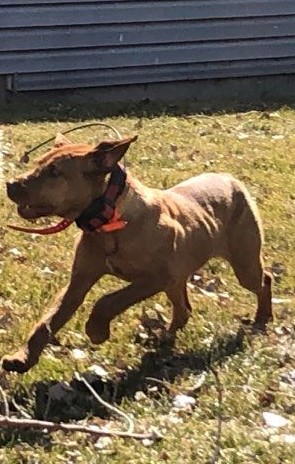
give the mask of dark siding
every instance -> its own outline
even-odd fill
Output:
[[[227,77],[295,73],[295,0],[232,0],[132,1],[122,0],[86,1],[0,0],[0,75],[13,75],[15,88],[19,90],[66,88],[174,81]]]

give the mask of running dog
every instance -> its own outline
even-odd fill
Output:
[[[53,216],[58,216],[63,219],[51,231],[59,231],[74,221],[83,232],[77,245],[69,284],[57,297],[53,305],[36,325],[30,335],[27,343],[16,354],[2,358],[2,367],[7,371],[26,372],[37,363],[43,349],[50,339],[73,315],[93,285],[105,274],[116,276],[129,282],[124,288],[104,296],[97,301],[86,324],[86,332],[92,343],[101,344],[110,337],[110,324],[113,319],[131,306],[164,290],[172,305],[172,320],[168,330],[173,334],[187,323],[191,310],[187,292],[187,281],[194,271],[200,268],[212,257],[222,257],[230,263],[240,284],[246,289],[257,295],[256,326],[263,327],[272,319],[271,294],[271,276],[264,268],[262,253],[263,232],[257,207],[243,184],[229,174],[203,173],[166,190],[153,189],[145,186],[122,168],[120,161],[136,137],[115,141],[103,141],[96,146],[72,143],[63,136],[59,136],[54,147],[39,161],[35,169],[7,183],[7,196],[17,204],[19,216],[26,219]]]

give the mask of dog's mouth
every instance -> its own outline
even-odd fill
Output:
[[[53,208],[48,206],[34,205],[30,205],[28,204],[24,205],[22,204],[17,206],[18,214],[23,218],[28,220],[35,219],[42,217],[45,217],[53,215]]]
[[[8,228],[18,231],[43,235],[48,235],[57,233],[62,231],[69,227],[73,223],[73,219],[64,218],[56,224],[43,227],[25,227],[12,224],[8,224]],[[26,205],[18,205],[18,214],[23,218],[27,220],[32,220],[37,219],[42,217],[46,217],[54,215],[53,209],[50,207],[38,206]]]

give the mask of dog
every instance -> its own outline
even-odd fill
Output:
[[[63,136],[59,135],[54,146],[38,163],[35,169],[7,183],[7,195],[18,207],[18,214],[25,219],[53,216],[63,217],[61,228],[74,221],[83,230],[76,248],[69,284],[57,297],[54,303],[33,329],[25,346],[11,356],[3,356],[2,367],[7,371],[26,372],[36,364],[44,347],[57,332],[73,315],[93,285],[105,274],[116,276],[129,282],[126,286],[99,299],[94,306],[86,324],[86,332],[92,343],[100,344],[110,338],[110,324],[113,319],[131,306],[164,290],[172,305],[172,320],[168,330],[172,334],[186,325],[192,310],[187,293],[187,281],[194,271],[200,268],[212,257],[221,257],[230,263],[241,286],[256,294],[258,304],[254,324],[263,328],[272,318],[271,291],[272,276],[265,270],[262,256],[263,234],[259,213],[245,186],[230,174],[206,173],[190,178],[166,190],[153,189],[145,186],[122,168],[120,161],[136,137],[115,141],[103,141],[96,146],[72,143]]]

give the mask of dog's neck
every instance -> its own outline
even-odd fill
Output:
[[[122,229],[126,224],[124,221],[119,220],[119,214],[117,206],[118,200],[125,190],[126,188],[126,180],[127,176],[124,168],[118,164],[113,169],[107,185],[103,194],[94,200],[75,221],[77,226],[85,232],[93,232],[98,230],[111,231]]]
[[[95,199],[83,213],[75,221],[78,227],[85,232],[93,232],[98,231],[111,232],[123,229],[130,220],[134,220],[137,216],[145,211],[145,206],[150,207],[153,199],[153,193],[154,189],[150,189],[144,186],[136,179],[126,172],[122,165],[116,165],[108,181],[105,182],[105,186],[104,193]]]

